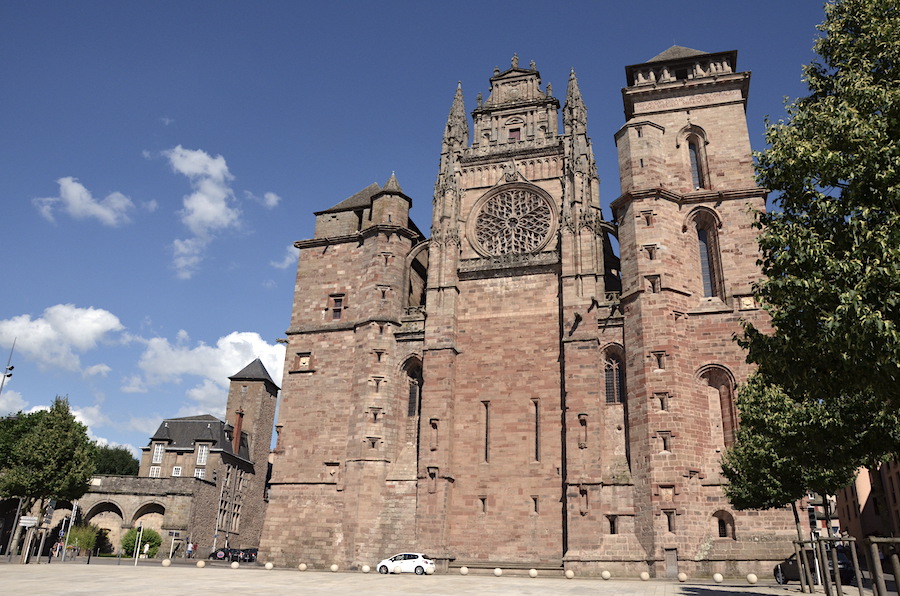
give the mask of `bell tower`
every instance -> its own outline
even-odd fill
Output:
[[[621,302],[625,318],[624,337],[629,377],[627,397],[635,507],[635,535],[647,554],[652,574],[674,576],[681,570],[694,573],[710,563],[696,559],[697,548],[709,535],[726,539],[712,543],[707,558],[757,559],[766,556],[752,545],[773,540],[772,536],[752,538],[754,532],[790,526],[782,512],[734,512],[723,493],[719,463],[723,450],[733,442],[737,424],[734,389],[750,372],[742,351],[732,338],[745,319],[765,328],[767,320],[752,298],[752,283],[760,277],[753,210],[765,210],[766,191],[755,184],[745,111],[751,73],[736,71],[737,51],[707,53],[675,46],[644,63],[626,67],[627,85],[623,90],[626,124],[616,133],[622,194],[611,206],[619,229],[623,284]],[[740,528],[741,542],[735,542],[735,528]]]

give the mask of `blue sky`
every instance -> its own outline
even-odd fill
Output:
[[[328,208],[373,182],[384,183],[394,171],[406,193],[414,199],[413,218],[427,232],[443,127],[459,80],[470,111],[479,92],[486,96],[493,67],[508,68],[514,52],[525,65],[532,60],[557,97],[564,98],[569,70],[574,67],[588,111],[589,130],[599,168],[604,216],[619,190],[613,133],[623,124],[621,93],[626,65],[644,62],[674,44],[711,52],[738,49],[738,69],[752,71],[748,118],[754,149],[763,148],[764,116],[783,117],[783,98],[805,94],[800,67],[814,58],[810,48],[823,15],[820,2],[810,0],[704,1],[427,2],[238,2],[232,1],[58,2],[2,0],[0,4],[0,234],[4,254],[0,298],[0,359],[5,363],[15,338],[14,370],[0,394],[0,414],[46,406],[63,394],[96,439],[140,448],[164,417],[210,413],[223,417],[228,377],[258,356],[280,384],[283,349],[276,341],[288,326],[296,266],[292,242],[313,236],[313,211]]]

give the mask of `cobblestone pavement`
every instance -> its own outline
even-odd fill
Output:
[[[135,567],[131,561],[122,560],[94,559],[88,566],[83,559],[63,563],[21,565],[8,562],[4,556],[0,565],[0,593],[9,594],[66,596],[70,595],[101,596],[105,595],[156,596],[171,594],[263,594],[267,596],[320,594],[358,596],[425,594],[432,595],[561,595],[648,596],[789,596],[801,593],[798,583],[780,587],[767,577],[754,586],[744,581],[728,580],[718,585],[710,580],[680,582],[667,580],[657,580],[578,578],[539,576],[533,579],[525,575],[475,575],[439,574],[430,576],[365,574],[358,572],[299,571],[295,569],[266,570],[260,566],[244,564],[238,569],[232,569],[225,564],[213,564],[201,569],[188,562],[177,562],[165,568],[158,561],[142,563]],[[847,596],[856,596],[860,593],[855,587],[844,591]]]

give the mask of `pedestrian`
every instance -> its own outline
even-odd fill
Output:
[[[194,547],[193,543],[189,542],[188,541],[187,548],[187,558],[191,559],[192,558],[193,558]]]

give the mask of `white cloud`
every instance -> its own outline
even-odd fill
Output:
[[[110,339],[111,334],[125,329],[118,318],[107,310],[92,308],[80,308],[70,304],[60,304],[45,309],[41,317],[33,319],[27,314],[0,321],[0,345],[11,346],[16,339],[16,350],[35,361],[43,368],[59,368],[76,371],[81,369],[79,354],[94,348],[101,342]]]
[[[167,127],[174,123],[175,121],[174,119],[164,116],[163,116],[158,119],[163,125]]]
[[[85,425],[89,430],[95,427],[101,427],[109,424],[110,420],[101,410],[100,404],[80,408],[70,405],[70,410],[77,421]]]
[[[228,377],[238,372],[257,357],[261,359],[275,383],[280,385],[285,348],[280,344],[269,344],[256,333],[246,332],[233,332],[219,339],[214,347],[201,342],[192,347],[186,333],[180,331],[175,344],[164,338],[155,338],[148,341],[147,346],[139,361],[139,366],[144,373],[143,386],[149,386],[170,382],[180,382],[183,376],[200,377],[200,382],[186,392],[193,404],[182,409],[191,413],[212,413],[221,416],[227,396]],[[132,378],[129,385],[138,386]]]
[[[266,208],[271,209],[275,207],[280,203],[281,197],[275,193],[269,192],[264,193],[263,197],[259,197],[248,191],[245,191],[245,196],[250,199],[261,204]]]
[[[234,194],[229,184],[233,178],[222,155],[213,157],[204,151],[186,149],[179,145],[174,148],[163,152],[174,172],[184,175],[189,179],[195,191],[183,198],[183,209],[179,212],[182,222],[193,234],[192,238],[174,241],[173,246],[175,268],[179,277],[186,279],[194,274],[202,261],[206,246],[214,237],[217,232],[239,225],[240,211],[234,205]]]
[[[63,177],[56,181],[60,187],[60,192],[58,197],[37,198],[32,201],[42,216],[54,223],[54,210],[59,207],[63,209],[74,219],[95,219],[108,226],[115,227],[126,224],[130,222],[129,212],[134,209],[134,204],[128,197],[119,192],[113,192],[101,200],[95,199],[89,190],[73,177]]]
[[[280,261],[270,261],[270,266],[280,269],[285,269],[294,265],[296,265],[299,255],[299,250],[291,244],[287,246],[284,255]]]
[[[106,377],[111,370],[109,366],[101,363],[85,368],[82,374],[85,377],[95,376],[100,375],[98,376]]]
[[[0,416],[16,413],[26,408],[28,404],[23,398],[21,394],[15,391],[4,388],[4,392],[0,396]]]
[[[149,438],[157,430],[163,420],[163,416],[157,416],[155,417],[131,417],[128,422],[127,428],[141,433]]]
[[[155,212],[158,208],[158,202],[154,200],[149,200],[151,201],[146,201],[141,203],[141,207],[148,212],[151,213]]]
[[[125,393],[146,393],[148,390],[143,380],[140,375],[134,375],[123,378],[120,390]]]
[[[176,239],[173,243],[174,264],[177,276],[182,279],[190,279],[197,270],[202,262],[205,249],[208,243],[206,239],[196,237],[184,240]]]

